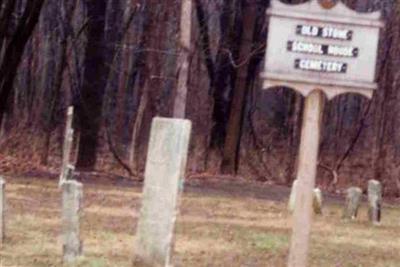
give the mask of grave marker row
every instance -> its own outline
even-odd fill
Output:
[[[152,124],[145,174],[145,182],[143,191],[142,204],[134,246],[134,266],[170,266],[174,238],[173,235],[176,218],[178,211],[178,203],[180,194],[183,189],[183,185],[191,130],[191,122],[187,120],[159,118],[154,118]],[[66,147],[60,181],[63,194],[63,209],[62,213],[63,229],[63,263],[72,264],[82,255],[82,242],[80,238],[80,219],[82,215],[82,184],[72,180],[74,168],[68,164],[72,140],[68,135],[72,119],[67,124],[65,143]]]
[[[145,181],[141,213],[135,241],[135,260],[136,266],[171,266],[171,252],[173,248],[173,234],[176,217],[178,210],[177,206],[183,182],[191,127],[190,122],[185,120],[175,120],[157,118],[153,120],[145,177]],[[62,183],[62,207],[63,243],[63,263],[72,264],[82,255],[82,243],[80,235],[80,222],[82,214],[83,185],[75,180],[67,180]],[[375,222],[379,222],[382,197],[382,190],[381,185],[378,181],[372,180],[368,182],[368,189],[370,213],[370,218]],[[356,216],[362,192],[360,188],[349,188],[347,197],[349,206],[345,214],[352,218]],[[4,238],[4,230],[5,182],[0,177],[0,236]],[[322,212],[322,192],[318,189],[314,189],[314,209],[316,213]],[[293,193],[297,192],[297,182],[295,182]],[[73,170],[69,168],[69,177],[73,175]],[[294,199],[298,201],[299,197],[295,195]]]
[[[380,182],[375,180],[369,180],[368,183],[368,217],[370,221],[374,224],[379,224],[381,220],[382,198],[382,186]],[[347,190],[346,201],[343,216],[344,219],[352,219],[352,220],[356,219],[361,202],[362,198],[362,192],[361,188],[357,187],[352,187]]]
[[[178,203],[180,194],[183,189],[184,176],[191,130],[191,122],[186,120],[155,118],[152,123],[145,174],[145,182],[143,191],[142,204],[134,246],[134,266],[171,266],[171,253],[174,241],[173,235],[176,218],[178,211]],[[63,179],[61,186],[63,193],[63,261],[67,264],[73,264],[82,254],[82,242],[80,238],[80,220],[82,212],[82,184],[70,179],[73,175],[73,167],[68,165],[63,171]]]

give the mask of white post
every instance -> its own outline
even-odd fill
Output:
[[[66,264],[73,264],[82,253],[82,243],[80,237],[80,220],[82,213],[82,208],[83,188],[82,184],[76,181],[70,180],[62,183],[62,219],[63,241],[63,262]]]
[[[323,107],[323,92],[319,90],[315,90],[305,99],[305,107],[303,117],[303,121],[299,157],[299,161],[297,177],[298,181],[293,219],[293,231],[291,241],[290,252],[288,264],[289,267],[306,267],[308,255],[312,218],[313,190],[314,190],[317,168],[317,164],[320,141],[320,130]]]

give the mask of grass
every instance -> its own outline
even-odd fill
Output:
[[[267,266],[276,267],[285,266],[289,248],[291,224],[285,201],[277,201],[248,197],[189,192],[184,194],[176,229],[174,260],[175,266],[190,267],[211,266],[248,267]],[[61,266],[60,211],[60,194],[55,182],[18,179],[7,184],[8,211],[7,236],[5,244],[0,250],[0,267],[30,267]],[[394,206],[384,206],[383,219],[381,226],[371,226],[367,221],[366,207],[362,208],[359,218],[354,222],[341,221],[342,208],[336,204],[325,205],[324,215],[315,217],[311,240],[310,267],[398,267],[400,260],[400,209]],[[124,267],[131,266],[132,247],[140,202],[140,188],[100,186],[89,184],[84,186],[84,215],[82,223],[82,237],[84,241],[84,255],[79,261],[78,267]]]
[[[289,240],[288,236],[284,234],[275,233],[271,233],[265,232],[267,233],[255,233],[251,236],[250,236],[249,240],[254,247],[255,248],[259,250],[277,252],[289,246]]]

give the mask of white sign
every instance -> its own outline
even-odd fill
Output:
[[[285,86],[290,87],[306,95],[316,88],[321,89],[331,98],[341,93],[354,92],[370,97],[377,87],[376,80],[376,69],[378,45],[380,29],[383,25],[380,12],[366,13],[359,13],[352,10],[340,2],[331,9],[325,9],[315,0],[311,0],[306,3],[295,5],[282,4],[279,0],[272,0],[270,8],[267,12],[270,17],[269,31],[265,61],[264,88],[276,86]]]

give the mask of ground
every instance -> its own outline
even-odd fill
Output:
[[[250,267],[265,266],[278,267],[286,265],[290,235],[290,216],[285,209],[289,190],[283,187],[233,180],[199,178],[189,180],[186,186],[181,205],[181,211],[177,223],[174,262],[176,267],[225,266],[233,267],[237,266]],[[61,196],[55,180],[44,179],[7,177],[8,224],[5,244],[0,250],[0,267],[30,267],[61,266],[60,215]],[[329,197],[322,216],[316,216],[313,228],[310,261],[311,267],[400,267],[400,207],[394,203],[384,205],[382,226],[371,226],[367,221],[366,201],[356,222],[341,221],[342,201],[339,197]],[[82,232],[84,243],[84,256],[80,261],[79,266],[92,267],[130,267],[132,248],[141,195],[140,184],[116,181],[112,183],[84,183],[84,216],[82,224]]]

